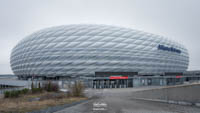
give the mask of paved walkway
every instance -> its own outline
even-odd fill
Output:
[[[170,104],[154,102],[146,101],[134,100],[131,95],[133,93],[136,91],[149,89],[154,88],[158,88],[156,87],[141,87],[141,88],[113,89],[89,90],[91,89],[87,90],[88,97],[89,96],[93,98],[93,99],[84,103],[74,106],[67,108],[57,112],[55,113],[200,113],[200,108],[189,106],[185,106]]]

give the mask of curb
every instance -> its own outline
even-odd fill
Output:
[[[193,106],[200,107],[200,103],[196,103],[181,101],[167,100],[153,99],[139,98],[134,98],[132,99],[138,100],[151,101],[155,102],[159,102],[171,104],[184,105],[189,106]]]
[[[89,101],[91,99],[86,99],[88,100],[83,100],[76,102],[75,102],[68,104],[61,105],[50,107],[43,109],[35,111],[29,112],[27,113],[52,113],[66,108],[79,104]]]

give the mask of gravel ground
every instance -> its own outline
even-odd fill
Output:
[[[54,113],[200,113],[200,108],[195,107],[191,106],[185,106],[170,104],[155,102],[138,100],[134,100],[131,95],[136,91],[158,88],[159,87],[142,87],[138,88],[134,88],[118,89],[105,89],[95,90],[89,89],[86,91],[88,96],[94,99],[92,99],[84,103],[79,104],[71,107],[69,107]]]

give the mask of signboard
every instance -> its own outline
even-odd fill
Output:
[[[110,76],[109,79],[128,79],[128,76]]]
[[[182,76],[176,76],[176,78],[182,78]]]
[[[181,52],[182,51],[173,47],[169,47],[162,45],[158,45],[158,50],[168,51],[178,53],[180,54]]]

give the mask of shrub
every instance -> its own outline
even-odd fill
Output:
[[[55,92],[59,91],[59,87],[58,84],[49,82],[45,84],[44,83],[43,88],[44,90],[50,92]]]
[[[19,94],[22,94],[22,90],[17,90],[15,91]]]
[[[29,89],[25,88],[26,89],[19,90],[5,91],[4,94],[4,98],[14,98],[18,97],[22,94],[27,94],[29,91]]]
[[[35,88],[34,87],[34,83],[32,81],[31,85],[31,89]]]
[[[84,86],[80,81],[76,81],[75,84],[70,87],[70,92],[67,94],[69,95],[77,97],[81,97],[84,96]]]
[[[40,85],[40,81],[38,84],[38,89],[36,85],[36,87],[34,87],[34,83],[32,81],[31,87],[31,91],[33,94],[36,93],[42,92],[42,89]]]
[[[9,98],[10,96],[10,91],[5,91],[4,94],[4,98]]]
[[[42,89],[46,91],[49,91],[50,89],[50,83],[48,82],[49,83],[44,83]]]
[[[49,91],[50,93],[51,89],[51,82],[48,82],[47,87],[47,91]]]
[[[38,93],[42,92],[42,89],[40,88],[34,88],[30,90],[33,92],[31,93]]]
[[[19,97],[20,91],[14,90],[10,92],[10,97],[13,98]]]
[[[58,84],[54,83],[52,84],[51,85],[51,91],[58,92],[59,91],[59,87]]]
[[[21,90],[22,95],[23,94],[27,94],[29,91],[29,89],[27,88],[25,88]]]
[[[41,85],[39,81],[38,86],[38,88],[41,89]]]

